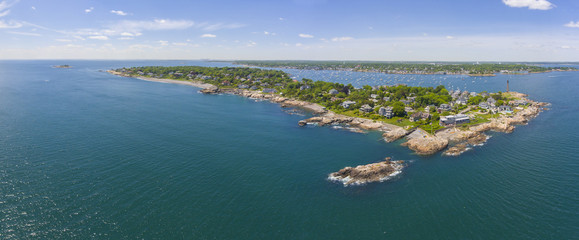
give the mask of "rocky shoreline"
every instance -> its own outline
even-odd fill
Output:
[[[313,124],[320,126],[343,125],[360,130],[354,132],[364,132],[361,130],[371,130],[383,132],[383,137],[386,142],[392,142],[402,138],[407,139],[402,145],[407,147],[419,155],[431,155],[446,149],[443,155],[452,156],[457,156],[474,146],[482,144],[489,138],[483,132],[492,131],[510,133],[514,131],[515,125],[525,124],[540,113],[548,104],[527,99],[525,94],[510,92],[511,94],[523,99],[530,104],[528,107],[515,113],[511,116],[501,116],[485,123],[471,126],[466,129],[448,128],[437,132],[433,135],[419,128],[409,131],[399,126],[369,119],[351,117],[335,113],[318,104],[284,97],[278,94],[266,93],[244,89],[226,88],[221,89],[213,85],[201,82],[139,77],[141,80],[169,83],[183,84],[201,88],[200,92],[206,94],[217,94],[221,93],[232,94],[254,99],[266,100],[271,102],[278,103],[283,107],[296,107],[308,110],[317,116],[299,121],[298,125],[302,126]],[[121,73],[109,70],[109,73],[125,77],[132,77]]]
[[[351,185],[359,185],[374,182],[381,182],[390,179],[395,176],[401,173],[402,170],[405,166],[404,161],[393,161],[389,158],[386,158],[385,161],[365,165],[361,165],[354,167],[346,167],[336,172],[329,174],[328,179],[332,181],[336,181],[341,182],[346,186]]]

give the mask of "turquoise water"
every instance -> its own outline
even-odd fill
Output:
[[[359,134],[322,127],[299,127],[296,122],[308,116],[288,115],[276,104],[227,95],[208,96],[199,94],[194,87],[151,82],[113,76],[100,71],[113,68],[149,65],[185,65],[228,66],[230,64],[184,61],[1,61],[0,67],[0,239],[367,239],[577,239],[579,235],[579,174],[577,122],[579,109],[579,72],[568,72],[486,78],[424,76],[287,70],[294,76],[356,84],[405,83],[412,85],[435,86],[441,83],[463,90],[503,91],[506,78],[510,80],[512,90],[529,93],[532,99],[552,103],[551,110],[543,113],[529,125],[517,127],[513,134],[493,133],[488,143],[457,157],[444,157],[439,154],[427,157],[418,157],[398,142],[388,144],[381,141],[378,133]],[[391,181],[347,188],[326,180],[327,175],[344,167],[379,161],[387,156],[411,161],[403,173]],[[53,69],[50,65],[71,64],[73,69]]]

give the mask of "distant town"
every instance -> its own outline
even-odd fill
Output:
[[[525,74],[546,72],[553,71],[575,71],[578,69],[571,67],[548,67],[529,64],[507,63],[460,63],[438,62],[427,63],[425,62],[380,62],[358,61],[235,61],[236,64],[259,67],[274,68],[308,69],[311,70],[335,70],[348,71],[371,72],[377,72],[389,74],[423,74],[454,75],[485,76],[494,76],[499,73],[504,74]]]

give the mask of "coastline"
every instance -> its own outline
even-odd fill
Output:
[[[369,119],[347,116],[333,112],[318,104],[284,97],[278,94],[266,93],[244,89],[226,88],[221,89],[214,85],[198,81],[183,81],[179,80],[129,76],[109,69],[107,72],[114,75],[125,77],[131,77],[146,81],[187,85],[199,88],[201,93],[210,94],[224,93],[237,95],[249,98],[265,100],[280,104],[282,108],[296,107],[312,111],[316,116],[297,122],[301,127],[310,124],[320,126],[343,125],[356,129],[354,132],[365,132],[362,130],[380,131],[385,141],[390,142],[405,138],[405,142],[401,144],[419,155],[431,155],[444,150],[443,155],[448,156],[457,156],[471,149],[475,146],[479,146],[488,140],[488,136],[483,133],[490,131],[510,133],[514,131],[515,125],[523,125],[540,114],[549,103],[536,102],[527,98],[525,93],[509,92],[529,102],[529,107],[514,113],[511,117],[502,115],[487,122],[466,127],[466,129],[456,127],[443,129],[431,134],[419,127],[407,130],[402,127],[379,121]]]

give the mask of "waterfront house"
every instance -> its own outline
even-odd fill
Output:
[[[249,88],[251,89],[249,90],[256,90],[259,88],[255,86],[253,86]]]
[[[331,89],[330,91],[329,89],[329,94],[335,95],[339,94],[339,91],[335,89]]]
[[[443,126],[456,125],[460,124],[469,123],[470,122],[470,118],[468,115],[462,114],[456,114],[458,115],[441,116],[440,119],[440,125]]]
[[[379,115],[383,116],[389,119],[393,117],[393,107],[389,106],[387,107],[380,107],[379,112],[378,110]]]
[[[414,109],[410,107],[405,107],[405,112],[414,112]]]
[[[527,102],[525,100],[522,99],[514,101],[514,104],[519,106],[523,106],[527,104]]]
[[[240,89],[245,89],[249,88],[249,86],[244,84],[241,84],[237,87]]]
[[[451,106],[448,104],[442,104],[438,107],[438,111],[441,112],[445,111],[449,111],[451,110]]]
[[[312,88],[308,85],[303,85],[299,87],[301,88],[300,89],[301,91],[306,90]]]
[[[379,96],[376,94],[371,94],[370,97],[374,99],[378,98]]]
[[[489,105],[494,106],[496,103],[497,102],[494,98],[490,97],[487,99],[487,103],[488,101]]]
[[[355,101],[351,101],[347,100],[349,101],[345,101],[340,104],[341,107],[342,105],[342,107],[347,109],[351,107],[349,106],[356,104],[356,102]]]
[[[489,106],[488,102],[480,102],[478,106],[480,106],[478,107],[484,109],[488,109],[490,108],[490,104]]]
[[[276,89],[270,88],[264,88],[262,91],[262,93],[277,93],[278,91]]]
[[[367,113],[371,113],[373,110],[374,109],[367,104],[363,105],[359,110],[362,112]]]
[[[458,98],[455,102],[455,104],[463,105],[467,105],[468,103],[468,102],[467,98],[461,96],[461,97]]]
[[[503,105],[499,106],[499,111],[502,112],[512,112],[512,108],[510,106],[506,105]]]
[[[409,120],[412,122],[418,121],[424,119],[428,119],[430,118],[430,114],[429,113],[421,112],[415,112],[410,116]]]

